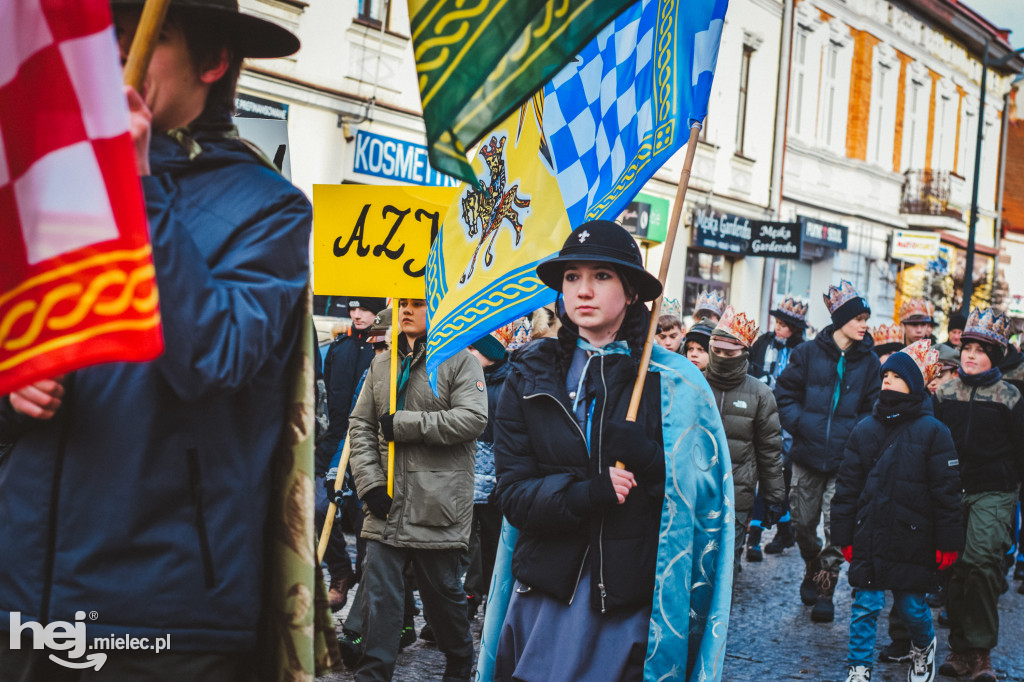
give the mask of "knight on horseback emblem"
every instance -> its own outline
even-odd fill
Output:
[[[514,232],[514,243],[517,247],[521,240],[523,227],[518,209],[530,207],[530,198],[520,197],[518,183],[505,190],[507,180],[506,165],[503,152],[507,137],[492,136],[487,144],[479,151],[489,171],[490,181],[485,189],[470,188],[461,199],[462,216],[467,235],[471,239],[480,234],[472,259],[458,282],[463,285],[473,276],[476,263],[482,249],[484,266],[489,268],[494,258],[493,249],[495,240],[502,225],[507,221]]]

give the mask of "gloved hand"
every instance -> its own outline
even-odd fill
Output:
[[[936,563],[937,561],[939,571],[945,570],[954,564],[958,557],[958,551],[948,551],[936,550]]]
[[[844,558],[848,563],[852,563],[853,550],[852,545],[848,545],[843,547],[841,551]]]
[[[395,440],[394,431],[394,421],[395,413],[391,413],[380,417],[379,422],[381,432],[386,440],[390,442]]]
[[[662,453],[657,443],[648,436],[645,428],[642,424],[622,420],[620,421],[609,421],[604,424],[602,436],[602,454],[604,463],[622,462],[626,470],[641,475],[653,473],[657,470],[664,476],[664,466],[663,461],[656,467],[655,459]]]
[[[387,493],[385,487],[381,486],[372,489],[366,492],[362,498],[363,503],[367,506],[373,516],[386,521],[392,505],[392,499]]]
[[[762,526],[765,530],[769,529],[778,522],[778,520],[785,514],[784,506],[780,504],[767,504],[763,515]]]
[[[343,492],[342,488],[335,491],[335,487],[337,478],[337,467],[332,467],[327,473],[323,484],[326,491],[328,500],[333,502],[340,507],[342,503]]]

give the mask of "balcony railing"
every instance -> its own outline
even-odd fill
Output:
[[[946,216],[962,220],[962,206],[958,200],[962,192],[963,179],[948,171],[909,170],[904,174],[905,178],[902,191],[901,212],[910,214]]]

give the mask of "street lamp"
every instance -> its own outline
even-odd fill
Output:
[[[975,251],[975,243],[980,175],[982,146],[985,121],[985,105],[987,86],[987,74],[989,67],[997,68],[1004,65],[1017,54],[1024,52],[1024,48],[1017,49],[993,61],[989,62],[989,53],[990,39],[986,38],[983,55],[979,115],[977,127],[975,160],[970,211],[970,218],[963,287],[963,298],[961,311],[964,316],[969,316],[973,291],[973,275]]]

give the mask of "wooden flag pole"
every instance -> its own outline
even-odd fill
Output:
[[[666,282],[683,205],[689,182],[700,129],[699,124],[691,128],[683,166],[680,177],[664,247],[659,276],[662,286]],[[650,324],[642,356],[638,375],[633,391],[626,418],[632,422],[636,420],[655,339],[663,296],[659,296],[653,303]],[[622,468],[618,462],[616,466]]]
[[[324,525],[319,541],[317,551],[317,560],[318,564],[323,561],[330,535],[332,531],[334,521],[337,511],[337,504],[332,500],[329,505]],[[350,457],[350,442],[347,435],[337,470],[339,474],[335,480],[335,491],[342,490],[344,483],[345,475]]]
[[[150,61],[171,0],[146,0],[136,30],[124,70],[124,83],[141,92]]]
[[[398,352],[398,346],[400,323],[398,312],[398,298],[394,298],[392,317],[392,332],[390,356],[389,404],[390,414],[394,414],[397,410]],[[394,498],[395,444],[393,440],[388,440],[387,491],[389,497]]]

